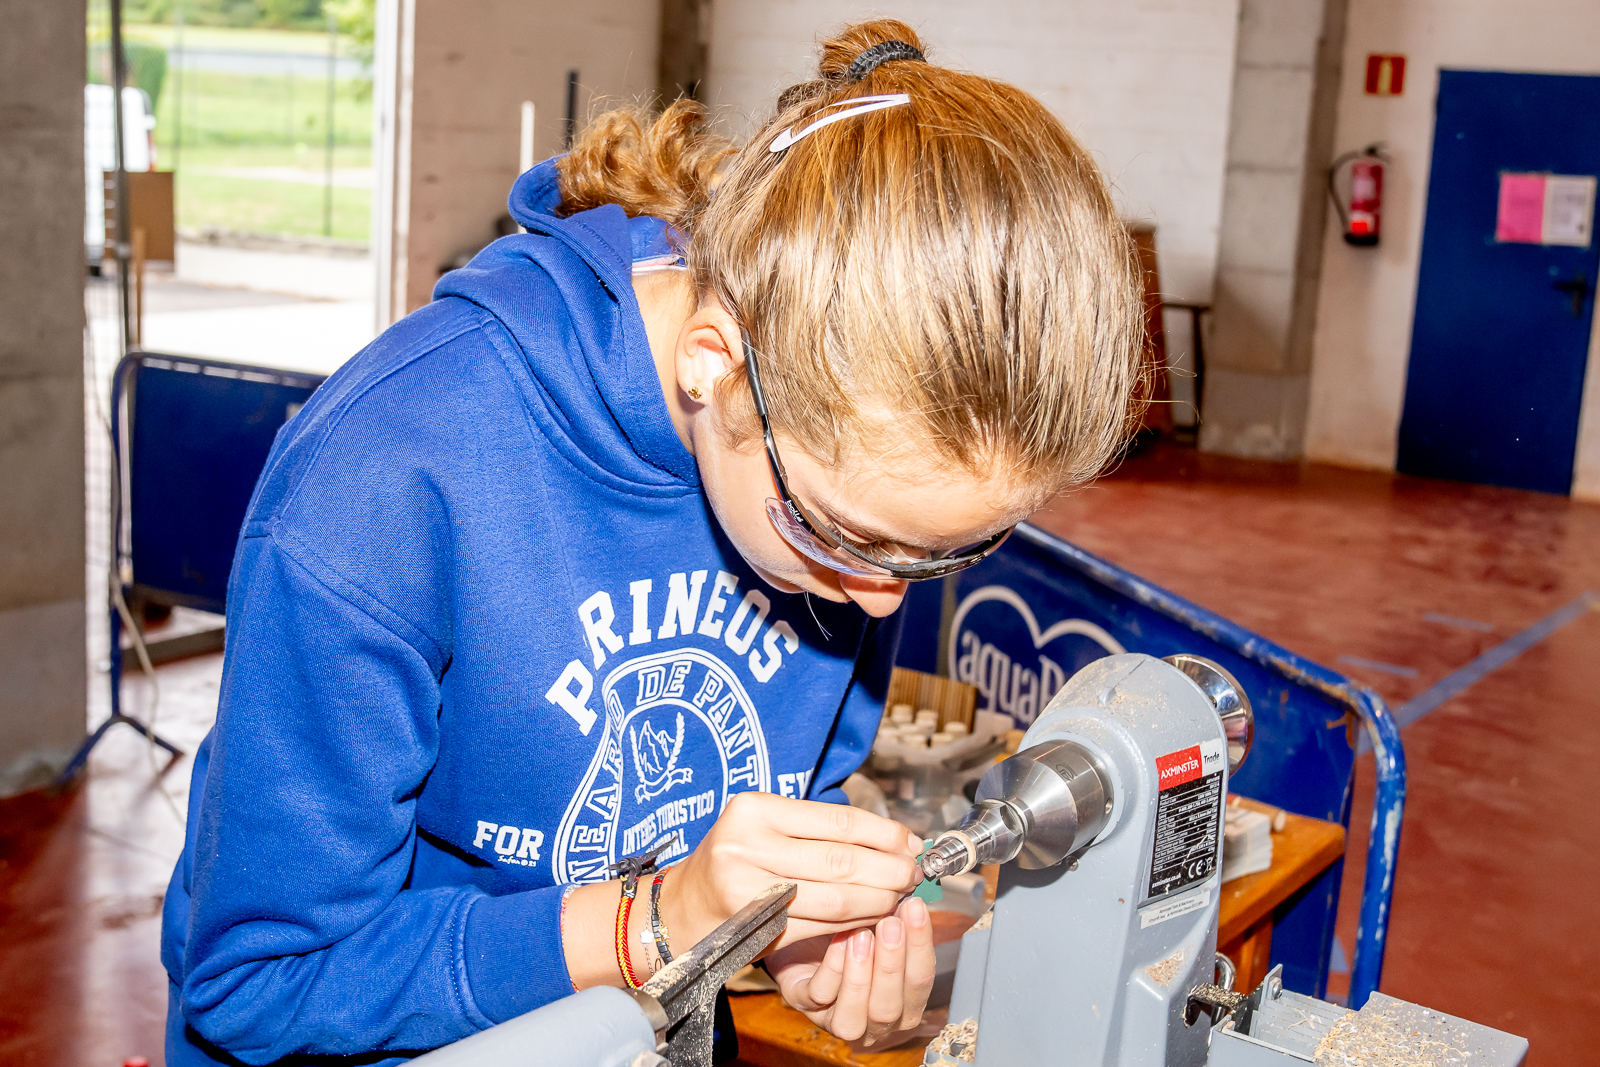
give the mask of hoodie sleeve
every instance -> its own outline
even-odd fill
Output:
[[[809,799],[846,805],[848,801],[841,784],[866,760],[881,720],[903,625],[903,610],[896,610],[891,616],[872,620],[868,623],[854,671],[831,736],[820,760]]]
[[[407,889],[415,838],[414,803],[437,757],[443,654],[422,634],[320,564],[315,555],[256,527],[241,539],[230,602],[229,635],[219,714],[187,864],[191,899],[180,986],[183,1017],[204,1039],[247,1063],[269,1063],[290,1054],[344,1054],[437,1047],[572,991],[559,936],[560,886],[491,899],[473,887]],[[507,939],[519,948],[486,965],[475,948]]]

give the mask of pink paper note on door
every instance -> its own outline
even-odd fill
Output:
[[[1546,175],[1535,173],[1516,173],[1502,172],[1500,179],[1496,234],[1496,241],[1538,244],[1542,243]]]

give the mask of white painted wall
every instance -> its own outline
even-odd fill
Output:
[[[1336,146],[1345,151],[1383,140],[1395,162],[1385,172],[1383,242],[1377,249],[1353,249],[1338,238],[1338,219],[1329,216],[1314,353],[1306,452],[1309,459],[1359,467],[1393,469],[1404,390],[1432,145],[1434,100],[1439,68],[1561,73],[1600,73],[1600,5],[1591,0],[1350,0]],[[1592,342],[1573,495],[1600,500],[1600,343]],[[1370,53],[1399,53],[1407,55],[1405,94],[1395,99],[1364,94],[1365,57]]]
[[[655,89],[661,9],[657,0],[592,0],[579,4],[545,0],[384,0],[380,7],[378,102],[392,99],[392,124],[380,115],[375,150],[378,180],[376,221],[380,327],[427,302],[444,262],[488,243],[517,173],[522,101],[532,100],[536,105],[535,159],[543,159],[562,150],[567,71],[580,71],[579,121],[601,107],[643,103]],[[392,211],[393,228],[385,234],[384,218]]]
[[[1038,96],[1093,153],[1109,178],[1124,216],[1155,222],[1163,288],[1174,300],[1210,301],[1215,273],[1239,0],[999,0],[985,4],[964,0],[809,0],[717,0],[712,6],[706,98],[741,136],[768,114],[781,89],[814,76],[816,41],[831,28],[876,14],[900,18],[919,30],[933,61],[1006,80]]]

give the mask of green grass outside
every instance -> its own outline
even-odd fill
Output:
[[[323,234],[324,190],[321,186],[210,175],[186,165],[176,184],[179,226],[200,228],[215,227],[237,232],[304,236]],[[366,242],[369,238],[370,191],[366,189],[335,187],[332,191],[332,238]]]
[[[180,97],[184,148],[197,145],[273,145],[287,148],[302,144],[320,149],[326,135],[327,105],[325,80],[281,75],[245,75],[205,71],[170,72],[157,109],[157,147],[168,147],[176,137]],[[336,145],[370,144],[372,111],[370,82],[356,79],[335,79],[334,130]]]
[[[185,172],[192,168],[293,167],[302,169],[320,176],[324,167],[323,145],[319,143],[300,146],[272,145],[213,145],[195,146],[186,144],[182,149],[181,167]],[[333,161],[335,168],[367,168],[371,162],[370,146],[363,144],[336,144]],[[167,169],[173,161],[168,147],[162,147],[160,162],[162,169]]]
[[[321,235],[324,231],[324,191],[320,181],[324,166],[327,109],[325,79],[277,75],[169,70],[157,109],[156,138],[160,168],[177,166],[176,205],[179,226],[264,234]],[[344,77],[335,81],[334,166],[341,169],[371,166],[371,81]],[[308,51],[321,36],[280,31],[191,30],[185,36],[188,46],[258,51]],[[333,188],[332,237],[357,241],[369,240],[369,188]],[[216,174],[216,170],[289,166],[305,171],[315,184]],[[181,94],[182,147],[176,149]],[[138,27],[141,36],[158,27]]]
[[[243,29],[189,25],[183,30],[183,44],[186,49],[262,52],[278,52],[325,56],[327,51],[326,33],[271,29]],[[129,23],[126,28],[127,37],[150,40],[171,49],[176,46],[177,32],[173,23]],[[339,55],[355,55],[358,51],[349,37],[340,35],[337,48]]]
[[[183,149],[176,184],[178,224],[183,227],[224,229],[235,232],[303,236],[323,234],[323,187],[319,184],[288,183],[218,174],[223,170],[293,167],[320,183],[325,163],[321,146],[300,148],[278,145],[210,145]],[[370,190],[335,186],[333,193],[333,237],[343,240],[368,241]],[[337,145],[333,158],[336,171],[370,167],[371,155],[368,145]],[[163,154],[162,167],[169,167],[172,161],[170,154]]]

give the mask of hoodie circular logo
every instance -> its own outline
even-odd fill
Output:
[[[601,684],[605,726],[591,761],[560,822],[553,851],[553,872],[556,883],[603,881],[610,877],[609,866],[622,857],[638,854],[676,835],[677,840],[659,859],[664,862],[687,853],[709,828],[734,792],[770,791],[771,775],[767,747],[754,704],[733,671],[715,656],[697,649],[680,649],[632,659],[615,668]]]

